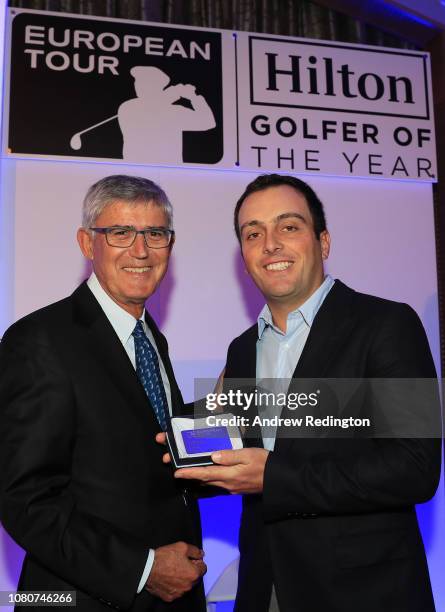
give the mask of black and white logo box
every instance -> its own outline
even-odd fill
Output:
[[[229,40],[233,52],[233,39],[230,32],[98,18],[91,18],[55,13],[10,9],[10,38],[9,121],[7,149],[12,155],[99,159],[162,165],[227,165],[225,150],[231,147],[224,142],[225,123],[235,123],[229,114],[224,117],[223,82],[230,96],[230,77],[235,88],[234,74],[224,75],[222,46]]]
[[[179,166],[410,180],[433,182],[437,180],[429,55],[420,52],[246,33],[32,11],[9,9],[9,73],[6,80],[6,119],[4,123],[3,150],[6,156],[100,160],[153,165]]]

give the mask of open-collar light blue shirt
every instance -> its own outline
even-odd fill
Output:
[[[261,385],[263,380],[263,386],[276,393],[286,393],[290,382],[303,350],[315,317],[323,302],[335,282],[328,274],[318,289],[297,309],[289,313],[287,319],[286,332],[281,331],[274,323],[271,312],[267,304],[263,308],[258,317],[258,338],[256,348],[256,372],[257,384]],[[276,434],[276,428],[269,427],[263,430],[263,437],[264,447],[272,451],[274,447]],[[270,407],[270,411],[264,410],[263,415],[267,417],[277,415],[276,407]],[[269,379],[276,379],[273,383]]]

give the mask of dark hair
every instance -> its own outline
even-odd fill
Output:
[[[238,220],[240,209],[245,199],[253,193],[272,187],[287,185],[293,188],[298,192],[305,197],[313,222],[315,234],[318,240],[322,232],[326,230],[326,220],[323,205],[314,191],[308,184],[301,180],[292,176],[275,174],[264,174],[259,176],[247,185],[246,189],[237,202],[234,212],[234,222],[235,232],[240,243],[241,237]]]

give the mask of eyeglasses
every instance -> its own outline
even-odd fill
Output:
[[[114,247],[123,248],[127,248],[132,246],[138,234],[142,234],[144,237],[145,245],[150,248],[158,249],[168,247],[171,243],[175,233],[174,230],[161,227],[148,227],[142,230],[138,230],[132,226],[114,226],[112,227],[90,227],[89,229],[100,234],[104,234],[108,245]]]

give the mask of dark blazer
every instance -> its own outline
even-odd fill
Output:
[[[70,297],[33,313],[11,326],[0,343],[0,516],[4,527],[26,552],[18,589],[26,590],[77,590],[78,607],[84,610],[105,610],[110,606],[126,610],[165,610],[194,612],[205,609],[202,584],[172,604],[165,604],[145,591],[135,596],[150,549],[181,540],[201,546],[200,524],[195,502],[181,490],[169,467],[162,463],[163,449],[153,439],[160,429],[153,411],[128,357],[112,327],[87,285],[83,283]],[[181,413],[183,401],[172,370],[166,340],[146,312],[146,319],[152,331],[170,381],[173,411]]]
[[[434,607],[424,549],[418,527],[414,505],[432,498],[437,486],[440,472],[440,439],[337,439],[333,438],[287,439],[279,429],[276,444],[266,463],[263,495],[244,496],[239,542],[241,556],[236,610],[243,612],[266,612],[273,581],[281,612],[430,612]],[[317,314],[293,378],[434,378],[436,374],[425,333],[417,316],[409,306],[361,294],[336,281]],[[255,378],[257,329],[255,324],[231,343],[228,352],[225,378]],[[355,406],[359,412],[366,413],[366,406]]]

